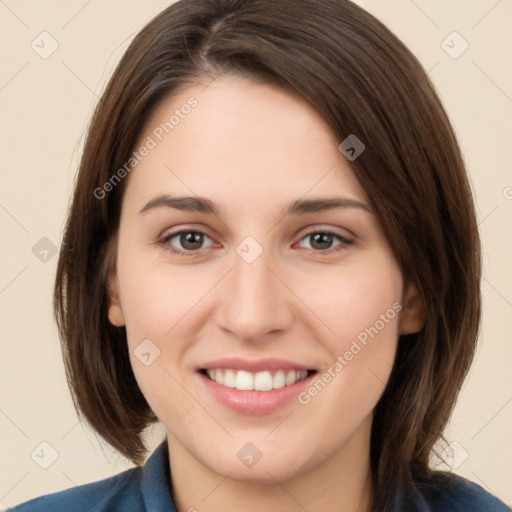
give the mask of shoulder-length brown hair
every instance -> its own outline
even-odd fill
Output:
[[[272,83],[303,96],[327,122],[340,141],[354,133],[367,147],[351,166],[371,199],[406,279],[414,282],[426,306],[426,324],[416,335],[401,336],[391,377],[375,410],[371,440],[371,464],[375,491],[374,510],[386,509],[402,491],[407,510],[416,510],[413,498],[414,484],[429,477],[428,456],[441,436],[474,355],[480,319],[480,248],[472,196],[459,146],[449,120],[424,69],[402,42],[374,17],[348,0],[180,0],[155,17],[134,39],[116,69],[96,109],[87,136],[60,253],[54,293],[55,316],[60,333],[67,376],[76,409],[111,446],[139,465],[147,452],[140,434],[146,426],[157,420],[140,391],[131,368],[124,329],[112,326],[107,319],[106,276],[113,262],[125,179],[106,194],[95,193],[128,161],[146,120],[162,99],[200,78],[234,74]]]

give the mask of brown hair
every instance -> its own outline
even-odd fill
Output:
[[[112,326],[107,319],[106,277],[114,262],[121,204],[126,178],[101,200],[93,195],[128,160],[148,117],[163,98],[202,78],[233,74],[273,83],[305,98],[327,122],[340,141],[354,133],[367,147],[351,166],[371,199],[406,279],[414,282],[426,307],[426,324],[418,334],[401,336],[390,380],[374,412],[371,442],[371,464],[374,486],[374,510],[390,507],[401,488],[407,510],[417,510],[412,496],[415,484],[429,478],[428,458],[447,423],[474,354],[480,319],[480,247],[470,186],[454,132],[432,83],[419,62],[396,36],[371,14],[346,0],[180,0],[159,14],[136,36],[117,67],[97,107],[89,128],[59,258],[54,294],[55,315],[61,337],[67,376],[76,409],[109,444],[137,464],[142,463],[146,450],[140,434],[146,426],[157,420],[139,389],[130,365],[125,329]]]

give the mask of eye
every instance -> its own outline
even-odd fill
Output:
[[[210,237],[201,231],[187,229],[165,235],[159,242],[164,247],[171,252],[183,256],[193,256],[193,253],[207,247],[202,247],[205,237],[211,240]],[[182,246],[176,250],[173,245],[177,243]]]
[[[170,252],[180,256],[193,256],[201,250],[212,246],[213,242],[207,246],[203,246],[205,238],[211,240],[211,238],[203,232],[197,230],[185,229],[165,235],[158,243]],[[305,235],[301,240],[310,240],[310,247],[305,247],[319,253],[324,253],[329,254],[341,250],[354,243],[354,241],[336,232],[321,230],[323,231],[313,231]],[[333,243],[336,239],[339,243],[333,248]],[[176,244],[182,247],[176,248]]]
[[[327,253],[338,252],[336,251],[341,250],[354,243],[352,240],[338,233],[330,231],[313,231],[304,236],[301,240],[310,240],[310,248],[316,252],[323,252]],[[335,245],[335,249],[331,251],[333,242],[336,238],[339,242],[339,244]]]

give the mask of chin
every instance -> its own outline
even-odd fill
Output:
[[[307,471],[307,466],[313,464],[312,460],[308,460],[296,457],[301,451],[300,447],[290,447],[288,454],[276,448],[262,447],[260,456],[255,448],[244,444],[241,449],[237,446],[234,459],[231,455],[226,456],[226,452],[213,457],[207,461],[202,462],[214,471],[224,476],[229,475],[229,479],[239,482],[264,485],[287,481],[301,475]]]

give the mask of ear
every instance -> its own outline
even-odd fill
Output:
[[[426,309],[422,298],[413,283],[409,282],[404,286],[403,308],[401,313],[400,326],[400,334],[406,335],[416,333],[422,329],[425,323],[426,317]]]
[[[107,287],[108,313],[108,317],[111,324],[115,326],[120,327],[125,325],[124,315],[123,314],[119,297],[118,287],[117,276],[115,272],[111,272],[108,277],[106,285]]]

